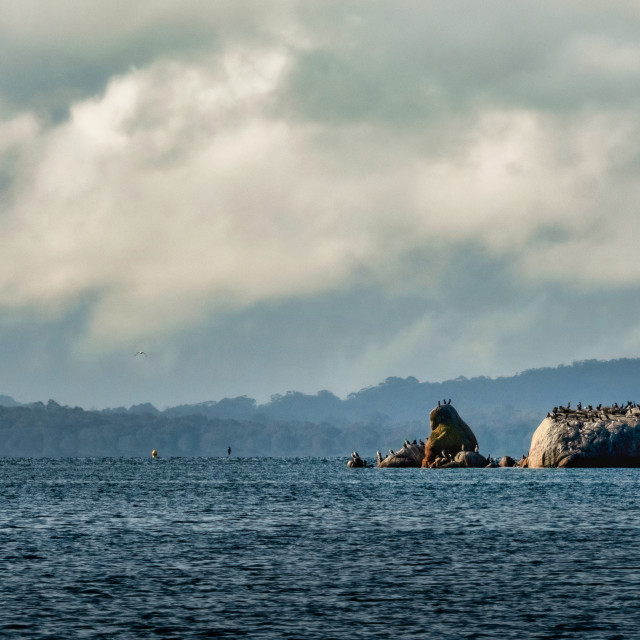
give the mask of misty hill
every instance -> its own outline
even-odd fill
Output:
[[[531,369],[510,377],[489,378],[483,376],[469,379],[461,377],[443,382],[420,382],[414,377],[403,378],[391,377],[377,385],[352,393],[343,400],[326,390],[311,395],[290,391],[283,395],[274,395],[269,403],[259,405],[252,399],[245,396],[196,404],[176,406],[165,410],[163,414],[176,416],[196,413],[210,417],[244,419],[260,416],[276,419],[301,419],[314,421],[338,418],[352,420],[387,419],[392,421],[423,420],[439,400],[452,398],[459,411],[472,412],[493,409],[497,407],[511,407],[526,411],[546,412],[555,405],[580,401],[584,404],[613,403],[639,398],[640,359],[619,359],[609,361],[587,360],[551,368]]]
[[[436,383],[393,377],[341,399],[326,389],[312,395],[291,391],[273,396],[268,403],[260,404],[245,396],[172,407],[161,411],[149,403],[99,411],[59,406],[56,402],[21,405],[8,396],[0,396],[0,455],[39,456],[147,455],[155,447],[164,455],[224,455],[229,444],[235,454],[244,456],[347,455],[356,448],[363,455],[372,456],[376,449],[396,448],[404,439],[425,438],[428,434],[428,414],[439,400],[449,399],[474,431],[484,454],[519,456],[527,451],[532,433],[549,410],[558,404],[607,404],[639,399],[640,359],[621,359],[608,361],[589,360],[551,368],[531,369],[510,377],[458,379]]]

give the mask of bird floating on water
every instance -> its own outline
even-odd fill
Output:
[[[142,355],[147,356],[147,354],[143,351],[139,351],[134,354],[134,357],[140,356]]]

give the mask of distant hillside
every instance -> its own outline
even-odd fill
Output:
[[[402,378],[392,377],[379,384],[351,394],[343,400],[326,390],[310,395],[293,391],[273,396],[270,402],[262,405],[245,396],[169,408],[162,412],[167,415],[185,415],[195,413],[211,417],[245,419],[259,415],[276,419],[300,419],[313,421],[337,418],[354,420],[384,418],[394,421],[423,420],[439,400],[451,398],[460,412],[489,410],[508,406],[525,411],[545,412],[557,405],[580,401],[584,404],[613,403],[640,397],[640,359],[620,359],[609,361],[587,360],[551,368],[530,369],[514,376],[497,378],[479,377],[469,379],[462,377],[442,382],[420,382],[414,377]]]
[[[225,455],[229,445],[236,456],[326,456],[347,455],[356,448],[362,455],[372,456],[377,449],[397,448],[403,440],[428,437],[428,414],[439,400],[449,399],[473,429],[484,454],[518,456],[527,451],[533,431],[552,407],[561,404],[607,404],[639,399],[640,359],[620,359],[609,361],[586,360],[565,366],[527,370],[514,376],[495,378],[460,378],[438,383],[420,382],[415,378],[389,378],[375,386],[363,389],[342,399],[325,390],[312,395],[292,391],[271,397],[270,402],[260,405],[246,396],[173,407],[160,411],[149,403],[94,412],[61,406],[53,401],[21,405],[8,396],[0,396],[0,456],[91,456],[148,455],[153,447],[165,455]]]
[[[4,395],[0,395],[0,406],[13,407],[21,405],[22,404],[16,401],[10,396]]]
[[[420,382],[414,377],[402,378],[392,377],[379,384],[351,394],[343,400],[326,390],[313,395],[290,391],[283,395],[272,396],[271,402],[261,405],[246,396],[213,402],[175,407],[165,410],[164,414],[177,416],[195,413],[212,418],[232,418],[236,420],[264,419],[275,421],[297,421],[386,425],[390,434],[402,426],[411,438],[428,433],[428,414],[438,401],[451,398],[457,409],[474,430],[485,453],[509,453],[519,455],[527,451],[532,433],[545,415],[554,406],[570,402],[596,405],[640,399],[640,359],[618,359],[609,361],[589,360],[575,362],[571,365],[527,370],[514,376],[494,378],[480,377],[469,379],[462,377],[438,383]],[[385,437],[377,449],[392,447],[398,443]]]

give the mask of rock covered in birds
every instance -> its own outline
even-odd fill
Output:
[[[390,450],[389,455],[383,458],[381,454],[378,457],[377,466],[381,468],[389,468],[410,467],[417,468],[421,467],[423,456],[424,458],[424,448],[418,444],[406,441],[401,449],[397,451]]]
[[[625,406],[615,403],[611,406],[576,410],[571,410],[569,406],[562,408],[543,420],[534,433],[526,463],[529,468],[552,467],[635,467],[640,466],[640,417],[634,404],[629,402]]]
[[[469,426],[462,419],[456,410],[450,403],[435,407],[430,414],[430,424],[431,432],[426,442],[422,467],[428,467],[444,456],[456,456],[461,450],[473,455],[478,444],[475,436]]]

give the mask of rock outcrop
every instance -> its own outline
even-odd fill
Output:
[[[483,468],[487,466],[490,461],[478,452],[470,451],[461,451],[455,456],[454,461],[458,463],[460,467],[471,468]]]
[[[352,452],[351,457],[347,463],[347,466],[351,468],[363,468],[368,466],[367,461],[361,458],[357,452]]]
[[[475,452],[478,445],[476,438],[469,426],[465,423],[451,404],[444,404],[433,409],[430,414],[430,423],[431,433],[425,445],[424,457],[422,461],[422,467],[431,467],[438,458],[451,458],[453,463],[455,457],[459,452],[464,451],[471,453]]]
[[[409,467],[420,468],[424,455],[424,444],[419,444],[415,442],[411,443],[405,441],[403,447],[397,451],[390,451],[385,458],[378,450],[377,455],[377,466],[381,468],[390,468]]]
[[[528,468],[554,467],[640,467],[640,409],[629,403],[624,407],[617,406],[593,409],[594,408],[572,410],[563,407],[557,408],[543,420],[533,435],[529,454],[525,461]]]
[[[470,428],[461,418],[449,400],[432,410],[430,414],[431,433],[426,443],[421,440],[411,442],[405,440],[402,448],[397,451],[389,450],[388,456],[383,456],[379,450],[377,453],[377,468],[418,468],[422,467],[437,468],[475,468],[496,467],[495,462],[489,457],[484,457],[479,453],[477,440]],[[366,461],[362,461],[355,451],[347,464],[351,467],[367,466]]]

